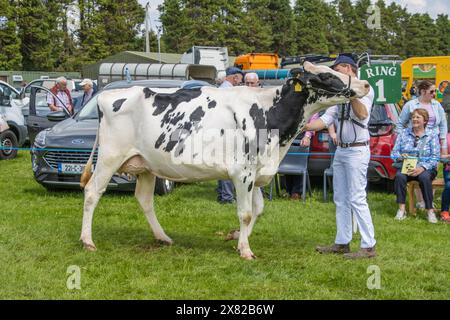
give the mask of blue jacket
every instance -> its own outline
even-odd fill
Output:
[[[431,129],[440,137],[438,138],[445,141],[442,145],[442,148],[447,148],[447,123],[445,111],[441,105],[438,101],[433,99],[431,105],[436,118],[436,121],[433,127],[427,125],[427,129]],[[400,115],[399,120],[397,124],[397,134],[400,134],[407,127],[411,127],[410,114],[416,109],[421,107],[420,103],[418,99],[414,99],[409,101],[404,105]]]
[[[391,157],[397,160],[401,154],[407,154],[412,157],[418,157],[417,167],[423,167],[427,170],[435,169],[437,167],[440,156],[440,146],[438,137],[433,131],[427,130],[423,136],[415,144],[415,135],[411,128],[405,128],[398,136],[394,147],[391,153]]]

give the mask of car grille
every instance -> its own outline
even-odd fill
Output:
[[[88,161],[91,153],[90,149],[86,151],[52,151],[46,152],[43,157],[47,164],[54,169],[58,169],[58,163],[82,164],[86,164]],[[95,151],[93,159],[93,163],[95,166],[97,159],[97,151]]]

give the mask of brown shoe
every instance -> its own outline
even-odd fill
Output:
[[[320,246],[316,247],[316,251],[322,254],[345,254],[350,252],[350,248],[349,244],[344,245],[340,244],[334,244],[331,246]]]
[[[377,257],[376,256],[375,246],[371,248],[361,248],[359,251],[351,253],[347,253],[343,256],[346,258],[349,259],[361,259]]]
[[[299,200],[301,199],[301,195],[298,193],[293,193],[290,197],[291,200]]]

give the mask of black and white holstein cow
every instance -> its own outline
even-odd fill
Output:
[[[250,248],[248,240],[256,220],[263,210],[263,198],[259,187],[269,183],[292,142],[312,115],[333,105],[345,102],[354,97],[364,97],[369,91],[369,83],[334,71],[325,66],[318,66],[305,62],[304,71],[291,79],[283,86],[267,88],[235,87],[226,89],[206,87],[194,90],[176,89],[157,89],[137,87],[107,91],[99,95],[98,102],[100,125],[93,151],[81,178],[81,186],[85,188],[84,212],[81,239],[85,248],[92,251],[96,249],[91,234],[93,212],[110,179],[117,172],[137,176],[135,195],[145,214],[156,239],[168,244],[172,242],[160,225],[154,212],[153,201],[156,177],[183,182],[190,182],[225,179],[232,179],[236,190],[237,209],[240,225],[238,240],[238,249],[242,258],[251,260],[255,257]],[[224,150],[224,138],[230,131],[237,145],[233,150],[243,156],[231,156],[232,161],[208,163],[206,153],[201,148],[220,156],[230,156],[229,149]],[[261,161],[262,157],[268,154],[277,154],[275,164]],[[94,151],[98,145],[98,156],[95,171],[91,175]],[[259,137],[258,131],[268,131],[266,140]],[[183,158],[193,161],[177,161]]]

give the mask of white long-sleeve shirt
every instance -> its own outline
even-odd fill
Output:
[[[324,115],[322,115],[320,119],[329,127],[331,124],[335,124],[336,132],[339,143],[367,142],[371,137],[367,128],[370,118],[370,113],[374,98],[374,92],[371,87],[368,94],[359,100],[365,107],[369,116],[365,120],[360,120],[354,113],[350,103],[345,104],[347,109],[349,107],[350,119],[343,121],[342,134],[342,142],[340,134],[341,126],[341,121],[338,121],[341,116],[340,112],[342,110],[338,105],[328,108]],[[351,119],[366,127],[364,128],[351,121]],[[344,112],[348,114],[348,109]]]

